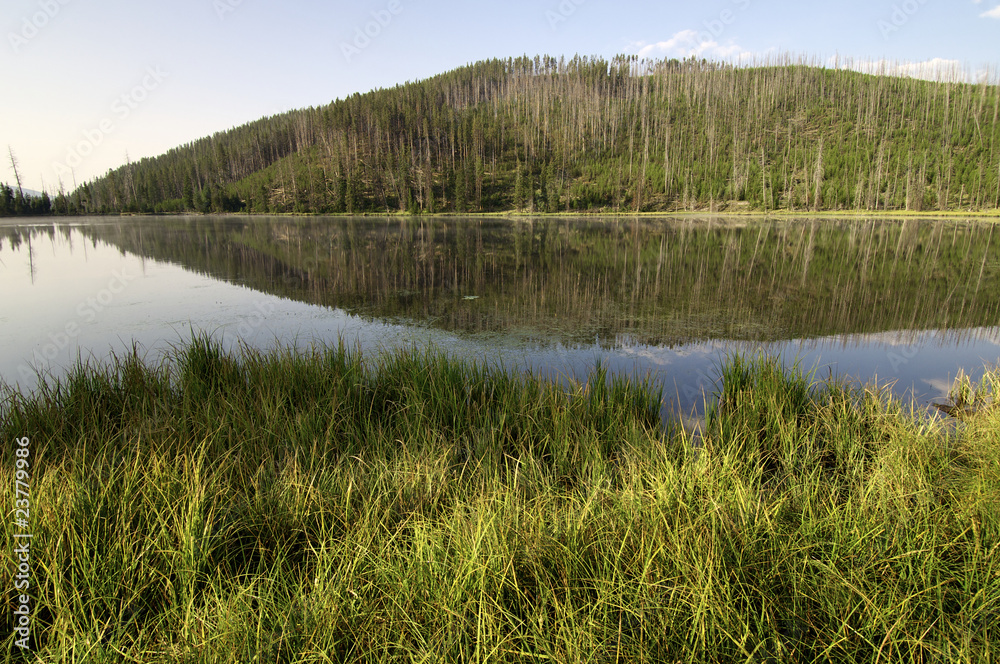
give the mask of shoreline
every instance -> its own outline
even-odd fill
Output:
[[[959,219],[1000,220],[1000,209],[992,210],[964,211],[955,210],[939,211],[912,211],[898,210],[860,211],[734,210],[721,211],[699,210],[688,210],[655,212],[589,211],[557,212],[526,212],[513,210],[492,212],[462,213],[450,212],[413,214],[401,211],[383,212],[331,213],[308,212],[304,213],[285,212],[275,213],[230,212],[218,213],[182,212],[158,213],[118,213],[75,215],[46,215],[32,216],[0,217],[0,223],[42,219],[67,219],[146,217],[278,217],[300,218],[321,217],[344,218],[356,217],[377,218],[393,217],[406,218],[487,218],[544,219],[605,217],[624,218],[688,217],[701,218],[822,219],[827,218],[872,220],[915,219]]]
[[[185,655],[243,661],[280,652],[296,661],[317,652],[381,652],[394,662],[425,651],[459,662],[474,648],[524,654],[612,652],[620,660],[719,662],[796,654],[804,660],[872,661],[885,652],[949,653],[964,661],[983,661],[996,652],[1000,473],[999,371],[983,380],[990,407],[963,417],[958,426],[916,421],[878,390],[819,384],[798,370],[784,371],[768,357],[731,360],[722,370],[723,385],[698,447],[682,429],[660,431],[650,417],[657,386],[593,376],[567,393],[536,378],[517,377],[431,353],[398,353],[370,364],[340,348],[310,355],[226,353],[202,336],[178,352],[176,368],[145,366],[136,354],[86,368],[31,399],[7,396],[0,420],[1,435],[30,449],[33,585],[32,646],[42,659],[55,660],[86,637],[103,653],[153,662],[175,661]],[[0,449],[0,482],[14,487],[16,445]],[[0,508],[13,512],[13,490],[0,491]]]

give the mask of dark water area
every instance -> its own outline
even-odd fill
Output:
[[[833,217],[804,219],[657,217],[628,218],[354,217],[202,217],[79,218],[63,223],[26,224],[19,220],[0,220],[0,379],[30,390],[40,372],[57,375],[78,357],[99,359],[138,346],[153,360],[199,331],[208,331],[230,348],[244,343],[256,349],[345,342],[370,354],[413,345],[560,378],[582,378],[600,362],[614,373],[651,377],[665,387],[664,412],[698,413],[725,354],[767,352],[816,371],[816,378],[838,375],[885,384],[922,407],[944,399],[959,369],[976,378],[1000,360],[1000,241],[994,224],[970,220],[877,220]]]

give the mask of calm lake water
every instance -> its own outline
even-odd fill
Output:
[[[652,376],[666,387],[665,411],[699,409],[703,391],[713,391],[717,366],[727,353],[766,351],[818,371],[887,384],[924,407],[945,397],[960,368],[976,379],[1000,356],[1000,234],[993,224],[958,220],[872,220],[839,218],[792,220],[672,217],[631,219],[359,218],[209,217],[78,218],[58,223],[0,219],[0,380],[29,389],[36,385],[38,371],[57,375],[78,357],[101,359],[137,345],[154,360],[198,331],[208,331],[228,347],[243,343],[260,348],[336,343],[339,338],[370,353],[414,345],[563,378],[584,376],[600,361],[613,372]]]

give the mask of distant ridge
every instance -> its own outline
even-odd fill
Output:
[[[24,187],[20,189],[25,198],[39,198],[43,196],[43,193],[35,190]],[[7,183],[0,181],[0,186],[5,186],[9,187],[12,196],[16,196],[18,189],[16,183]]]
[[[636,56],[558,58],[537,56],[479,62],[427,79],[258,120],[119,168],[54,201],[56,211],[90,213],[148,212],[355,213],[744,210],[979,210],[1000,208],[1000,87],[987,83],[938,82],[814,66],[785,57],[744,66],[698,60],[639,60]]]
[[[16,183],[12,187],[9,183],[0,182],[0,217],[11,217],[45,215],[52,214],[51,199],[45,194],[22,187],[19,195]],[[67,203],[65,196],[62,200],[64,207]]]

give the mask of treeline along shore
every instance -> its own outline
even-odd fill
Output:
[[[299,213],[563,212],[770,211],[979,211],[1000,209],[1000,87],[987,76],[979,84],[951,79],[931,81],[891,74],[891,67],[869,73],[796,61],[786,56],[739,66],[702,60],[640,60],[635,57],[540,57],[482,61],[424,80],[339,99],[327,105],[267,117],[175,148],[164,155],[127,163],[76,188],[53,195],[49,210],[59,214],[191,212]],[[73,152],[55,166],[64,184],[73,181]]]

